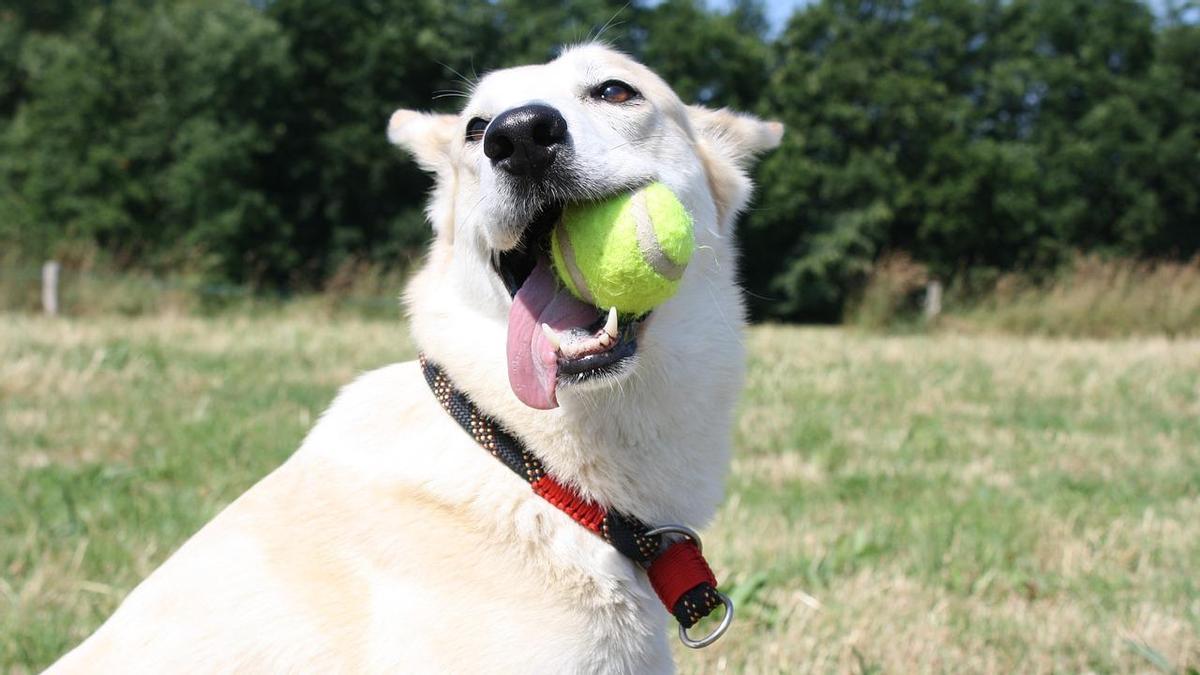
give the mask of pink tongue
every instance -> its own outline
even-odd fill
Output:
[[[598,313],[597,309],[576,299],[563,287],[559,285],[547,260],[541,257],[535,268],[514,297],[508,320],[507,351],[510,384],[517,397],[528,406],[539,409],[550,409],[556,407],[557,351],[540,327],[542,322],[559,331],[574,328],[585,328],[596,320]]]

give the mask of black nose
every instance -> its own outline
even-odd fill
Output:
[[[487,128],[483,142],[484,153],[492,161],[493,165],[513,175],[535,178],[541,178],[553,162],[559,149],[567,140],[567,122],[555,108],[539,104],[531,104],[508,110],[494,118]]]

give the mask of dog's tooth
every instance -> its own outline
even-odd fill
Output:
[[[607,335],[614,339],[618,337],[618,316],[615,306],[610,308],[604,330]]]
[[[596,339],[602,347],[607,348],[611,346],[613,339],[607,332],[601,332],[599,336]]]
[[[557,332],[546,323],[541,323],[541,328],[547,339],[556,350],[561,350],[561,339]]]

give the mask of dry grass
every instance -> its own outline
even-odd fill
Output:
[[[1183,671],[1200,663],[1200,341],[1147,338],[1109,342],[950,335],[883,337],[843,331],[763,327],[751,330],[752,371],[740,415],[729,499],[707,534],[706,551],[740,608],[732,634],[702,653],[678,649],[680,669],[686,673]],[[404,328],[391,321],[321,320],[286,312],[269,316],[99,318],[56,321],[0,314],[0,671],[25,672],[42,667],[92,629],[134,584],[202,523],[290,453],[339,386],[362,370],[413,356]]]
[[[850,325],[874,331],[919,328],[937,328],[974,333],[985,332],[1065,337],[1200,336],[1200,258],[1190,263],[1144,262],[1128,259],[1108,259],[1097,256],[1079,256],[1057,275],[1040,282],[1024,274],[1006,274],[983,290],[958,283],[947,294],[946,311],[933,327],[925,324],[919,310],[929,272],[902,253],[881,257],[860,293],[848,305],[846,319]]]
[[[209,280],[201,273],[187,271],[187,266],[166,275],[156,275],[146,271],[119,271],[112,264],[103,262],[98,253],[66,258],[62,263],[59,291],[60,314],[71,317],[145,316],[286,315],[297,316],[393,318],[397,315],[397,289],[403,287],[411,261],[387,267],[359,259],[348,259],[326,279],[318,290],[294,294],[282,291]],[[0,252],[0,312],[37,313],[41,311],[41,267]]]
[[[915,322],[918,316],[919,302],[923,297],[923,290],[929,279],[928,269],[910,258],[905,252],[885,254],[875,265],[862,291],[850,301],[846,312],[847,322],[858,327],[873,330],[878,330]]]
[[[1035,284],[1017,274],[1001,278],[990,295],[962,313],[961,319],[972,326],[1017,333],[1062,336],[1123,337],[1134,335],[1200,335],[1200,258],[1186,264],[1167,262],[1142,262],[1120,259],[1108,260],[1095,256],[1081,256],[1062,274],[1047,284]]]

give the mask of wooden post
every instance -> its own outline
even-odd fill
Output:
[[[44,263],[42,270],[42,302],[44,313],[48,316],[57,316],[59,307],[58,298],[58,287],[60,264],[56,261],[49,261]]]
[[[943,290],[941,282],[936,280],[931,280],[927,285],[924,301],[924,315],[926,320],[931,320],[937,317],[941,313],[942,307],[942,292]]]

